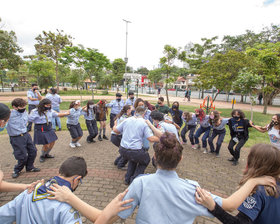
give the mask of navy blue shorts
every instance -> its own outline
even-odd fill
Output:
[[[45,145],[53,142],[57,140],[58,138],[53,129],[52,130],[52,125],[50,122],[49,125],[45,124],[35,124],[34,131],[34,144],[43,145]]]
[[[67,124],[67,128],[69,131],[72,138],[73,139],[77,139],[75,138],[81,137],[83,136],[83,132],[81,128],[80,123],[76,124],[78,125]]]

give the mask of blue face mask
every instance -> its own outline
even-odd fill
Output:
[[[8,123],[5,123],[7,124],[3,127],[0,127],[0,132],[1,132],[5,129],[6,129]]]

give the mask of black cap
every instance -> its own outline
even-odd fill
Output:
[[[116,97],[121,97],[123,95],[120,93],[116,93]]]
[[[2,103],[0,103],[0,119],[2,120],[8,118],[10,114],[10,110],[8,106]]]

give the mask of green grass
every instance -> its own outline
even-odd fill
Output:
[[[70,89],[72,90],[62,91],[64,90],[59,91],[59,95],[75,96],[79,95],[78,96],[82,95],[82,96],[86,95],[90,95],[90,97],[92,93],[91,90],[76,90]],[[96,94],[96,90],[94,90],[94,96],[101,95],[112,96],[116,95],[112,93],[106,93],[105,95],[105,91],[107,90],[98,90]]]

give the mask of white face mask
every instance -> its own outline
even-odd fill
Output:
[[[91,109],[95,106],[93,105],[89,105],[89,109],[90,107]]]

